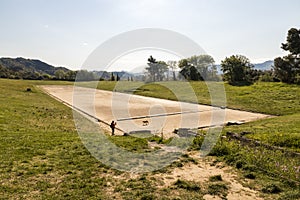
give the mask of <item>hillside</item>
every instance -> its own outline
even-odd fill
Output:
[[[134,75],[123,71],[119,72],[115,71],[116,72],[97,71],[89,72],[85,70],[73,71],[68,69],[64,67],[55,67],[44,62],[39,60],[33,59],[27,59],[19,57],[17,58],[0,58],[0,78],[22,79],[39,80],[47,79],[64,80],[70,80],[74,81],[77,74],[77,80],[98,80],[100,76],[102,80],[110,80],[112,73],[116,78],[117,74],[122,80],[126,80],[134,76]]]
[[[39,60],[29,59],[27,59],[19,57],[20,58],[0,58],[0,77],[3,78],[29,79],[48,79],[54,76],[55,76],[55,71],[56,73],[59,69],[61,72],[67,73],[72,71],[68,69],[63,67],[55,67]]]
[[[266,62],[254,64],[254,68],[260,70],[264,70],[262,71],[267,70],[271,70],[272,66],[274,65],[274,61],[272,60],[268,60],[270,61],[264,61]]]
[[[269,70],[271,70],[273,65],[274,65],[274,61],[273,60],[270,60],[260,63],[253,64],[254,68],[255,69],[264,71]],[[218,73],[218,74],[222,74],[223,73],[221,69],[221,65],[219,64],[216,65]]]

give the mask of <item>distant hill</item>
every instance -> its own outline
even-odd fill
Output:
[[[254,69],[262,70],[263,71],[267,70],[271,70],[272,66],[274,65],[274,61],[270,60],[268,61],[264,61],[266,62],[254,64]]]
[[[252,64],[254,65],[254,69],[265,71],[266,70],[271,70],[273,65],[274,65],[274,61],[272,60],[268,60],[270,61],[266,61],[262,63]],[[221,70],[221,65],[219,64],[215,66],[217,67],[217,73],[220,74],[224,73]]]
[[[43,79],[46,77],[54,77],[56,72],[60,69],[60,72],[65,73],[72,72],[72,71],[64,67],[55,67],[39,60],[31,59],[27,59],[19,57],[20,58],[0,58],[0,77],[5,78],[13,78],[34,79]]]

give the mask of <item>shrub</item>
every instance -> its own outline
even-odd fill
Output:
[[[244,162],[239,160],[239,161],[236,162],[236,167],[237,169],[241,169],[245,163]]]
[[[256,178],[255,174],[251,173],[248,173],[243,176],[246,178],[251,179],[255,179]]]
[[[229,155],[231,153],[231,149],[228,146],[220,144],[217,144],[212,150],[209,155],[214,156],[222,156]]]
[[[287,192],[282,195],[277,199],[279,200],[288,200],[286,199],[291,200],[296,200],[300,199],[300,190],[296,191],[293,191]]]
[[[225,195],[227,193],[228,189],[227,185],[226,185],[223,183],[218,183],[216,184],[212,184],[208,186],[208,193],[211,195]]]
[[[218,181],[222,181],[222,176],[220,175],[217,175],[209,177],[209,181],[213,182]]]
[[[179,188],[185,189],[191,191],[198,191],[200,190],[200,186],[199,186],[195,183],[189,182],[182,180],[178,179],[174,184],[175,185]]]
[[[281,188],[276,184],[272,183],[271,184],[267,184],[262,190],[262,192],[272,194],[276,194],[282,192]]]

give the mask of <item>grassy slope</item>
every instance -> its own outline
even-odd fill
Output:
[[[274,83],[258,82],[253,85],[240,87],[236,86],[232,86],[225,84],[225,88],[228,107],[238,109],[275,115],[284,115],[296,113],[300,113],[300,85],[290,85],[282,83]],[[162,82],[145,84],[141,82],[132,82],[122,81],[118,83],[114,82],[104,81],[98,83],[98,89],[123,91],[127,92],[137,89],[133,94],[176,100],[178,99],[188,101],[195,101],[189,94],[190,91],[186,90],[188,84],[193,87],[198,103],[205,104],[210,104],[210,95],[205,82],[189,82],[191,83],[183,82]],[[222,83],[217,83],[218,85],[222,85]],[[88,83],[84,84],[88,86]],[[178,95],[176,98],[175,94]]]
[[[238,87],[225,84],[225,88],[227,101],[227,106],[231,108],[270,114],[275,115],[282,115],[295,113],[300,112],[300,107],[299,103],[300,95],[300,87],[298,86],[279,83],[258,83],[251,86]],[[164,87],[159,87],[154,84],[143,86],[149,90],[141,93],[139,90],[138,94],[143,95],[153,96],[167,98],[171,99],[175,99],[171,94],[163,90],[165,88],[181,88],[181,84],[185,84],[187,83],[175,82],[168,82],[164,83]],[[191,82],[191,86],[192,86],[198,99],[198,103],[210,104],[210,96],[206,84],[203,82]],[[184,95],[184,90],[179,90],[178,93],[185,97],[186,100],[189,101],[189,97]]]
[[[92,157],[83,146],[72,122],[72,110],[54,100],[43,93],[42,93],[29,81],[0,80],[0,149],[1,162],[0,173],[1,180],[0,191],[1,198],[54,198],[68,198],[80,195],[84,198],[92,194],[97,197],[102,197],[102,182],[105,182],[101,176],[96,176],[95,173],[101,172],[101,168],[98,169],[99,163]],[[27,87],[32,88],[33,92],[25,92]],[[97,183],[99,187],[93,185]]]

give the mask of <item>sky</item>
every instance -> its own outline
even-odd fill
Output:
[[[240,54],[249,58],[252,63],[257,63],[275,58],[287,54],[280,47],[282,42],[286,41],[287,32],[291,27],[300,28],[300,0],[294,0],[182,0],[71,0],[0,0],[0,57],[21,57],[41,60],[55,66],[62,66],[72,69],[80,69],[90,54],[100,45],[114,36],[132,30],[144,28],[152,28],[165,29],[177,32],[186,36],[194,41],[202,47],[206,53],[212,56],[217,64],[231,55]],[[120,58],[112,64],[112,68],[118,70],[126,70],[129,65],[138,65],[148,57],[147,51],[143,58],[142,54],[128,55]],[[174,55],[166,55],[158,53],[148,52],[155,54],[156,58],[165,61],[175,59]]]

